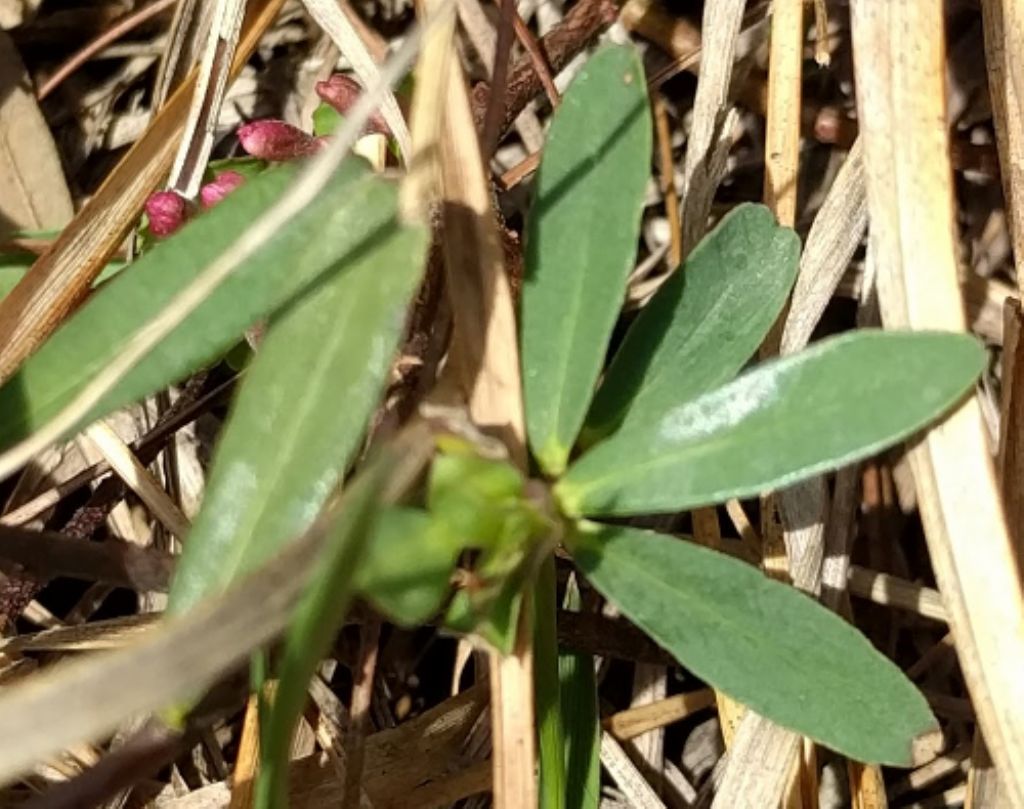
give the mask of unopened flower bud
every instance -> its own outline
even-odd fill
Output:
[[[245,181],[244,175],[232,170],[226,170],[217,175],[214,180],[202,186],[200,190],[200,198],[202,206],[207,209],[216,205]]]
[[[144,206],[149,222],[149,230],[155,236],[163,238],[171,235],[183,225],[188,217],[188,212],[186,200],[174,191],[161,191],[153,194],[148,198]]]
[[[262,119],[243,125],[237,130],[237,135],[244,150],[252,156],[269,161],[285,161],[314,154],[323,147],[322,141],[303,131],[283,121],[271,119]]]

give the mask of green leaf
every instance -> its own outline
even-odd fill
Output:
[[[565,809],[598,809],[600,802],[600,734],[597,689],[594,660],[590,655],[567,652],[559,654],[560,704],[565,740],[566,798]],[[578,585],[573,573],[566,584],[565,609],[575,612],[580,611],[581,603]]]
[[[799,259],[799,239],[792,230],[778,226],[771,212],[762,205],[744,204],[734,209],[695,248],[682,267],[662,287],[636,318],[604,377],[588,416],[582,439],[588,445],[618,429],[649,422],[673,407],[732,379],[755,352],[782,309],[794,281]]]
[[[470,592],[467,588],[456,592],[445,615],[445,625],[451,630],[465,634],[476,634],[504,655],[511,654],[514,649],[523,600],[522,587],[524,577],[510,575],[505,578],[487,582],[482,592]]]
[[[222,355],[252,323],[308,289],[323,271],[344,259],[373,249],[397,230],[395,192],[388,183],[367,173],[361,161],[346,161],[315,201],[276,234],[267,246],[224,281],[192,314],[143,360],[83,419],[83,424],[162,388]],[[226,251],[264,210],[273,204],[297,174],[299,166],[279,166],[245,183],[220,205],[202,214],[100,289],[0,389],[0,447],[10,446],[50,420],[123,349],[127,339],[152,319],[212,261]]]
[[[38,257],[34,254],[25,252],[0,253],[0,299],[6,296],[22,278]],[[127,265],[122,261],[112,261],[105,267],[93,282],[93,288],[96,288],[122,271]]]
[[[795,589],[775,581],[742,562],[682,540],[639,529],[584,524],[576,538],[575,559],[595,587],[635,623],[699,677],[768,718],[859,761],[905,766],[912,764],[912,744],[917,737],[934,729],[936,724],[923,697],[895,665],[878,652],[854,627]]]
[[[551,475],[561,474],[586,414],[624,294],[627,278],[633,266],[650,163],[651,133],[643,69],[633,48],[608,46],[594,54],[568,88],[553,119],[538,174],[537,187],[526,236],[526,271],[523,288],[521,341],[527,430],[531,448],[544,471]]]
[[[477,634],[504,653],[510,653],[514,645],[523,601],[522,589],[536,568],[543,550],[539,543],[540,538],[550,535],[554,525],[524,495],[524,481],[520,473],[506,461],[479,457],[471,446],[448,438],[442,447],[445,452],[436,458],[431,471],[427,500],[432,516],[445,525],[448,532],[463,548],[476,548],[482,550],[470,575],[472,583],[456,592],[446,614],[446,624],[455,631]]]
[[[967,335],[862,330],[824,341],[799,354],[765,364],[717,390],[665,410],[660,416],[617,433],[579,458],[554,490],[566,514],[621,515],[676,511],[774,489],[870,455],[914,433],[956,403],[972,385],[987,361],[983,347]]]
[[[212,161],[208,165],[207,169],[204,173],[204,181],[211,181],[226,171],[233,171],[241,175],[248,181],[253,179],[263,173],[267,168],[269,164],[264,160],[250,156],[241,156]]]
[[[346,492],[339,518],[330,530],[320,563],[308,590],[297,608],[286,637],[279,672],[279,683],[261,739],[261,763],[255,802],[256,809],[274,809],[287,806],[287,781],[292,737],[295,725],[306,702],[308,685],[320,660],[328,650],[351,601],[357,564],[374,527],[387,474],[394,463],[390,453],[384,452],[359,475]]]
[[[462,537],[464,546],[490,550],[506,541],[506,532],[519,526],[519,514],[523,511],[523,477],[509,462],[479,457],[470,446],[456,448],[448,441],[449,451],[439,454],[432,465],[428,483],[427,502],[429,510],[448,526],[451,533]],[[511,545],[518,539],[512,538]]]
[[[0,255],[0,300],[4,297],[14,288],[34,262],[36,257],[32,253],[13,252]]]
[[[423,623],[437,612],[448,592],[451,573],[461,548],[457,537],[452,535],[447,525],[421,510],[397,507],[380,512],[374,531],[356,575],[358,589],[365,598],[400,625],[413,626]]]
[[[189,535],[170,594],[169,609],[178,613],[276,553],[283,544],[307,528],[340,481],[377,404],[403,329],[408,305],[419,283],[426,246],[425,234],[419,228],[396,227],[341,263],[312,291],[275,317],[251,363],[219,443],[200,514]]]
[[[322,101],[319,106],[313,111],[313,134],[319,137],[332,135],[336,129],[344,119],[338,111],[332,106]]]

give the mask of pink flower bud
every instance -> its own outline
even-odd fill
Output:
[[[162,191],[152,194],[147,200],[144,207],[149,220],[149,230],[153,235],[161,238],[169,236],[179,229],[185,222],[188,217],[188,212],[186,200],[174,191]]]
[[[216,205],[245,181],[244,175],[232,170],[226,170],[217,175],[214,180],[202,186],[200,190],[200,198],[202,206],[207,209],[211,208]]]
[[[316,83],[315,90],[322,100],[332,106],[339,114],[346,115],[363,91],[361,86],[348,75],[335,73],[329,79]],[[364,129],[364,133],[379,133],[391,138],[391,131],[382,114],[378,111],[371,115]]]
[[[263,119],[243,125],[237,130],[237,135],[244,150],[252,156],[269,161],[284,161],[299,157],[309,156],[319,151],[323,145],[320,140],[283,121],[271,119]]]

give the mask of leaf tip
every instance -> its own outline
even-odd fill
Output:
[[[936,759],[942,751],[944,744],[944,735],[933,717],[930,726],[911,740],[908,765],[912,768],[916,768]]]

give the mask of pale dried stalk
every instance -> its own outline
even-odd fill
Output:
[[[714,693],[710,688],[676,695],[617,712],[603,721],[603,727],[618,740],[627,740],[656,728],[660,728],[681,720],[700,710],[714,704]]]
[[[170,187],[186,198],[193,199],[198,193],[213,144],[214,131],[228,83],[231,64],[238,44],[246,0],[216,0],[199,70],[195,91],[192,98],[181,144],[171,170]]]
[[[1024,60],[1020,51],[1024,44],[1024,11],[1020,4],[1006,0],[983,0],[982,8],[989,90],[1000,160],[1000,172],[1016,273],[1017,289],[1024,292],[1024,125],[1021,92],[1024,85]],[[1022,540],[1020,526],[1023,499],[1019,489],[1021,481],[1020,432],[1023,426],[1018,415],[1023,391],[1018,376],[1023,373],[1017,360],[1021,354],[1018,348],[1020,307],[1005,309],[1000,466],[1008,524],[1015,533],[1014,539],[1019,559]],[[985,809],[1006,804],[1008,800],[981,733],[976,728],[971,770],[968,779],[967,809]],[[1008,445],[1011,449],[1008,458],[1005,450]]]
[[[627,798],[630,806],[636,809],[666,809],[665,805],[617,741],[606,731],[601,733],[600,760],[607,773]],[[522,803],[521,807],[528,806]],[[537,804],[528,804],[532,807]]]
[[[721,0],[705,4],[702,29],[703,43],[701,70],[694,103],[693,124],[689,137],[683,170],[683,254],[687,255],[704,234],[712,197],[721,174],[716,171],[716,156],[725,133],[731,128],[727,98],[737,39],[743,17],[744,0]]]
[[[861,140],[857,139],[851,148],[810,228],[802,252],[798,277],[792,295],[792,300],[782,337],[780,353],[787,354],[800,350],[807,344],[827,305],[833,296],[867,228],[867,204]]]
[[[189,521],[170,497],[141,463],[132,451],[105,422],[96,422],[87,429],[86,434],[113,470],[141,500],[166,529],[180,540],[184,540],[190,528]]]
[[[911,612],[926,618],[944,622],[948,620],[948,615],[941,596],[937,590],[914,583],[889,574],[866,569],[856,565],[849,565],[848,584],[851,593],[883,606],[891,607]]]
[[[232,786],[229,804],[229,809],[250,809],[253,803],[260,756],[259,695],[252,692],[247,700],[238,752],[232,779]]]
[[[130,232],[145,200],[168,172],[194,85],[192,78],[182,85],[89,201],[12,291],[0,301],[0,381],[7,379],[23,360],[39,346],[86,295],[92,282]],[[275,18],[284,0],[269,0],[256,6],[247,23],[232,65],[232,75],[236,75],[254,49],[259,38]]]
[[[772,13],[766,123],[764,199],[782,226],[795,225],[799,162],[803,33],[803,0],[775,0]],[[741,721],[723,778],[722,790],[729,794],[738,780],[753,778],[743,790],[745,806],[776,806],[781,799],[784,806],[816,805],[817,789],[812,745],[750,712]],[[764,570],[775,577],[792,580],[795,586],[816,592],[820,582],[820,563],[823,552],[825,501],[824,485],[819,478],[763,499],[761,535]],[[770,332],[760,353],[769,357],[779,350],[783,319]],[[759,766],[763,772],[755,779],[748,771]],[[785,734],[793,735],[793,740],[781,741]],[[767,755],[756,756],[761,748]]]
[[[514,310],[484,166],[464,78],[454,50],[454,9],[450,9],[425,44],[416,74],[422,80],[413,105],[413,162],[403,201],[408,209],[425,209],[439,187],[445,234],[444,247],[447,288],[455,321],[444,385],[455,387],[455,397],[467,402],[473,424],[500,435],[513,460],[522,470],[526,468],[525,434]],[[523,613],[514,653],[505,657],[495,652],[489,654],[494,804],[499,809],[515,809],[537,805],[532,648],[527,608]],[[436,0],[426,0],[426,10],[437,6]]]
[[[888,805],[884,780],[879,767],[850,760],[847,764],[847,771],[850,783],[851,797],[851,809],[887,809]]]
[[[770,722],[752,711],[747,711],[738,728],[731,747],[724,760],[723,775],[712,804],[712,809],[762,809],[777,805],[790,778],[792,764],[800,749],[800,736]],[[787,767],[767,766],[762,762],[786,762]],[[764,796],[773,796],[770,802],[764,802]]]
[[[872,244],[877,260],[882,318],[888,327],[966,330],[955,260],[954,217],[943,77],[945,61],[941,4],[925,0],[890,3],[854,0],[852,8],[858,111],[864,145]],[[1021,578],[1003,515],[978,402],[972,397],[910,451],[910,458],[933,567],[947,608],[961,666],[981,726],[1014,805],[1024,805],[1024,681],[1024,603]]]

